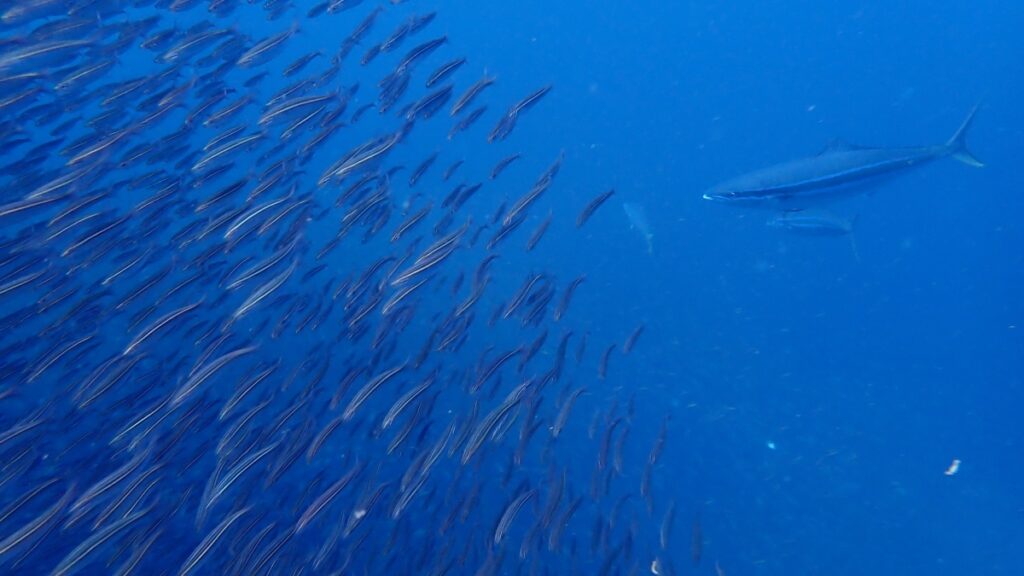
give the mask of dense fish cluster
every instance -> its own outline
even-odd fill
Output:
[[[522,88],[511,102],[487,102],[495,76],[473,76],[472,57],[436,28],[436,15],[409,4],[332,0],[319,3],[225,0],[13,0],[0,12],[0,141],[4,150],[0,210],[0,572],[7,574],[672,574],[681,562],[700,562],[702,535],[695,519],[691,546],[670,541],[676,507],[655,481],[669,426],[665,419],[658,437],[630,436],[635,400],[613,393],[601,380],[614,378],[615,358],[642,342],[643,325],[617,342],[587,344],[589,321],[574,320],[570,305],[588,277],[570,263],[544,271],[532,259],[549,230],[574,234],[614,192],[597,193],[575,219],[548,206],[565,157],[532,158],[506,147],[552,88],[543,82]],[[471,158],[450,151],[457,139],[474,139]],[[332,34],[310,34],[314,23]]]

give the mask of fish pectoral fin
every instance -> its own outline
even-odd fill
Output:
[[[861,258],[854,234],[851,232],[848,236],[850,244],[851,249],[856,262],[861,263]]]

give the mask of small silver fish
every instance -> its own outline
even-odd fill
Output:
[[[637,230],[643,237],[647,245],[647,250],[648,254],[653,254],[653,241],[654,235],[651,230],[645,209],[640,205],[627,202],[622,205],[624,211],[630,224],[631,229]]]
[[[856,218],[848,220],[826,211],[793,211],[791,212],[784,212],[768,220],[766,224],[767,226],[812,236],[840,236],[852,234]]]
[[[846,219],[830,212],[813,210],[796,211],[784,212],[766,221],[767,226],[806,236],[830,237],[847,236],[850,240],[851,247],[855,257],[859,262],[860,258],[853,234],[857,218]]]

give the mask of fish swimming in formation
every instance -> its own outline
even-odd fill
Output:
[[[851,186],[876,178],[903,172],[948,156],[970,166],[979,167],[984,165],[967,150],[965,138],[977,111],[975,106],[952,137],[945,144],[904,148],[872,148],[855,146],[835,140],[816,156],[781,163],[736,177],[712,187],[703,194],[703,199],[726,203],[783,205],[791,207],[801,207],[820,198],[850,191]]]
[[[587,261],[539,249],[574,242],[575,256],[606,240],[598,227],[581,240],[559,199],[586,183],[557,181],[566,153],[544,156],[512,128],[552,90],[547,83],[494,117],[494,76],[469,77],[461,44],[441,33],[420,39],[437,15],[411,12],[404,0],[263,0],[5,0],[0,6],[0,178],[0,530],[0,574],[480,574],[626,574],[645,564],[659,534],[653,520],[672,500],[662,481],[666,423],[645,463],[634,457],[645,428],[619,380],[646,341],[643,322],[628,335],[605,332],[602,315],[568,313],[575,298],[605,285],[612,268],[589,271]],[[580,227],[613,195],[611,189],[591,199],[575,219]],[[288,12],[298,19],[287,29],[272,23]],[[603,349],[598,384],[589,362]],[[659,551],[669,574],[675,549]],[[590,548],[580,543],[587,526],[593,527]],[[352,50],[368,49],[360,67]]]

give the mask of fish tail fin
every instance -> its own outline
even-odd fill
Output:
[[[967,165],[975,167],[983,167],[984,163],[977,159],[968,149],[966,145],[966,135],[972,123],[979,106],[975,105],[971,110],[959,128],[951,138],[947,141],[946,146],[951,156]]]

